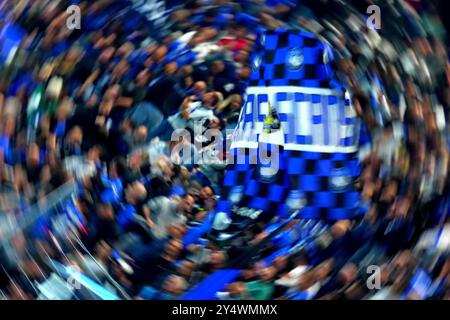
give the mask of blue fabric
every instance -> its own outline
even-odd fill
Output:
[[[214,220],[215,215],[212,211],[205,219],[200,226],[193,228],[188,230],[183,239],[183,244],[185,247],[191,244],[194,244],[198,242],[200,237],[201,237],[208,232],[211,228],[212,224]]]
[[[66,129],[66,121],[62,121],[64,122],[58,122],[54,130],[54,135],[55,133],[56,137],[63,137],[65,133]]]
[[[125,227],[127,227],[131,221],[135,218],[136,214],[136,210],[132,205],[126,204],[122,210],[121,210],[117,216],[117,220],[120,226]]]
[[[8,57],[12,49],[19,46],[20,43],[26,34],[26,32],[16,24],[6,24],[0,31],[0,63],[4,63]]]

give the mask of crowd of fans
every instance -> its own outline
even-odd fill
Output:
[[[0,1],[0,30],[13,23],[27,32],[12,58],[0,66],[0,210],[3,222],[12,215],[18,220],[35,202],[44,205],[49,194],[74,181],[77,191],[69,198],[82,226],[57,239],[45,220],[40,220],[28,231],[17,230],[0,250],[0,291],[5,299],[42,299],[40,287],[56,274],[48,258],[74,267],[124,298],[147,299],[172,299],[180,297],[216,271],[237,266],[242,270],[235,280],[227,284],[213,297],[228,299],[450,299],[449,216],[448,166],[449,67],[445,41],[446,32],[435,6],[428,1],[319,1],[314,0],[222,1],[167,1],[167,20],[156,26],[127,1]],[[195,164],[170,157],[178,144],[170,139],[176,128],[194,132],[194,120],[224,132],[237,124],[250,71],[252,47],[259,31],[281,28],[304,28],[332,46],[335,73],[351,93],[355,110],[364,122],[359,156],[364,166],[358,185],[361,191],[361,207],[366,213],[362,221],[291,221],[273,236],[266,225],[254,224],[238,239],[226,247],[207,239],[207,230],[190,242],[187,235],[213,216],[226,165],[226,150],[212,155],[218,161]],[[374,2],[382,8],[382,30],[367,28],[366,8]],[[75,2],[81,9],[82,29],[68,30],[66,8]],[[373,290],[367,284],[368,266],[379,266],[381,273],[380,287]],[[223,141],[202,141],[200,149],[194,140],[187,142],[193,154],[211,153],[212,146]]]

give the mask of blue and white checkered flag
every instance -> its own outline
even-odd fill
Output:
[[[358,215],[357,206],[359,194],[354,188],[354,183],[361,171],[357,157],[360,122],[351,104],[350,97],[346,91],[336,89],[327,57],[327,47],[313,35],[305,32],[280,30],[267,32],[258,37],[256,50],[253,55],[252,71],[246,94],[246,100],[242,108],[238,124],[234,133],[230,152],[233,158],[228,168],[224,182],[224,193],[217,209],[226,211],[238,221],[242,220],[237,213],[240,207],[248,207],[264,211],[260,216],[269,219],[275,215],[285,216],[292,208],[292,203],[301,204],[301,216],[307,218],[332,220],[353,219]],[[278,150],[278,171],[270,183],[266,183],[259,173],[262,165],[260,155],[261,147]],[[269,103],[276,109],[281,126],[280,133],[275,140],[266,141],[264,129],[264,121],[269,109]],[[233,199],[239,198],[234,192],[237,188],[243,193],[238,204],[231,204],[229,195],[233,194]],[[298,199],[291,201],[289,196],[293,190]],[[275,159],[273,153],[270,158]]]

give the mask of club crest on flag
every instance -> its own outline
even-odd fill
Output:
[[[335,192],[341,192],[347,190],[350,186],[352,180],[350,170],[344,167],[340,168],[336,168],[331,171],[329,183],[330,183],[330,189]]]
[[[254,72],[256,72],[260,66],[262,61],[262,57],[259,55],[257,55],[254,59],[252,64],[252,68]]]
[[[287,56],[287,63],[290,70],[297,70],[301,68],[303,64],[304,60],[304,57],[303,52],[300,48],[296,47],[295,47],[291,49],[290,49]]]
[[[237,204],[242,198],[243,194],[243,186],[234,186],[230,192],[229,199],[233,204]]]
[[[265,44],[266,38],[264,34],[262,34],[260,38],[260,42],[261,46],[264,46]]]

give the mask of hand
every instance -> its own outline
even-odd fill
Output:
[[[149,218],[147,218],[146,221],[149,228],[153,228],[155,225],[153,221]]]

